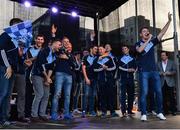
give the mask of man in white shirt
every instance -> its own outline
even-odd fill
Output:
[[[173,62],[174,61],[172,61],[168,59],[168,55],[167,52],[163,51],[161,53],[161,60],[158,64],[158,70],[160,74],[161,80],[162,89],[163,95],[163,101],[164,113],[167,114],[169,113],[169,109],[170,110],[172,115],[176,115],[175,110],[176,112],[175,97],[174,91],[175,83],[175,77],[176,71],[175,66]]]

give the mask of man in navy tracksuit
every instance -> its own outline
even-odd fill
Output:
[[[83,89],[84,94],[82,104],[83,104],[82,109],[82,117],[85,117],[85,113],[87,112],[87,101],[88,99],[89,107],[89,115],[92,116],[96,116],[96,114],[94,110],[95,98],[96,94],[96,90],[97,84],[96,86],[96,81],[93,69],[93,63],[95,59],[96,57],[97,59],[97,45],[96,47],[95,45],[90,47],[90,54],[84,57],[83,59],[82,66],[82,70],[85,82],[85,86],[84,84]]]
[[[129,50],[128,46],[124,45],[123,47],[122,45],[122,50],[123,54],[122,56],[118,58],[118,63],[119,75],[121,79],[120,80],[120,81],[121,99],[120,97],[121,105],[121,111],[123,116],[127,115],[126,114],[126,109],[129,115],[130,114],[135,114],[132,112],[134,97],[134,77],[133,75],[136,70],[136,66],[135,59],[129,54]],[[128,96],[128,106],[126,106],[126,93]]]
[[[109,56],[112,58],[116,65],[117,63],[117,58],[112,52],[112,48],[110,44],[106,44],[105,46],[106,52],[108,55]],[[115,95],[117,95],[117,71],[118,73],[117,69],[115,70],[114,71],[114,79],[112,81],[114,85],[114,87],[113,87]],[[114,103],[115,106],[113,107],[116,107],[117,101],[117,96],[115,96]]]
[[[18,61],[18,50],[12,41],[11,37],[6,33],[5,32],[1,34],[0,39],[0,124],[5,125],[10,125],[10,122],[8,122],[9,111],[8,110],[9,104],[9,100],[11,93],[13,76],[12,75],[13,70],[15,70],[17,61]],[[18,23],[22,22],[22,20],[17,18],[13,18],[10,22],[10,26],[11,26]]]
[[[112,87],[114,87],[112,80],[114,80],[114,71],[116,68],[116,66],[112,58],[106,53],[105,52],[105,48],[102,46],[100,46],[98,50],[99,52],[99,57],[95,59],[93,66],[94,68],[94,72],[97,73],[98,89],[100,104],[102,112],[102,113],[101,117],[104,118],[106,117],[107,111],[109,108],[112,117],[116,117],[119,115],[115,113],[114,102],[113,100],[115,99],[115,94]]]
[[[15,89],[17,92],[17,107],[18,117],[18,121],[23,122],[29,122],[29,119],[27,118],[25,118],[25,96],[26,88],[25,71],[25,67],[24,62],[26,58],[26,49],[22,43],[18,48],[18,60],[16,70],[14,72],[14,78],[12,90],[13,91],[15,87]]]
[[[75,54],[74,52],[74,56],[76,60],[78,67],[74,69],[76,70],[74,71],[75,75],[74,77],[75,77],[73,81],[74,83],[73,82],[74,87],[73,98],[73,107],[74,111],[73,109],[73,114],[77,113],[81,113],[78,109],[78,105],[79,99],[78,101],[80,94],[80,93],[82,86],[82,79],[83,81],[82,76],[83,78],[82,69],[82,65],[81,54],[80,52],[76,52]]]
[[[32,69],[32,67],[35,62],[37,58],[37,56],[39,52],[42,48],[44,44],[44,36],[40,34],[38,34],[35,39],[35,45],[32,46],[28,48],[28,49],[26,53],[26,58],[25,62],[24,62],[26,66],[26,70],[25,74],[26,78],[26,92],[25,96],[26,94],[25,103],[25,113],[26,117],[31,117],[31,109],[33,98],[33,87],[32,83],[30,79],[30,73]]]
[[[35,95],[32,106],[31,115],[32,116],[31,120],[37,122],[35,121],[44,120],[44,121],[48,120],[46,113],[46,110],[48,102],[49,95],[50,85],[52,82],[51,78],[53,67],[54,69],[54,62],[56,58],[55,56],[55,52],[59,51],[60,46],[61,48],[61,44],[60,40],[54,40],[50,43],[53,44],[45,48],[40,51],[34,64],[32,70],[32,79],[33,87]]]

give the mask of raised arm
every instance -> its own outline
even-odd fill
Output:
[[[163,27],[161,31],[158,35],[157,37],[159,41],[160,41],[166,32],[169,27],[170,24],[172,20],[171,16],[173,15],[171,14],[170,13],[169,11],[168,16],[168,21],[164,27]]]

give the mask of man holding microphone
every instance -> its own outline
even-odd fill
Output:
[[[148,82],[151,78],[154,83],[154,85],[153,85],[157,100],[157,117],[161,120],[166,120],[166,119],[162,113],[163,112],[162,103],[162,95],[160,78],[159,73],[158,73],[155,61],[154,50],[155,45],[159,44],[162,38],[166,32],[169,26],[172,19],[171,20],[171,15],[172,14],[168,13],[168,21],[159,34],[158,34],[154,39],[150,33],[148,28],[146,27],[141,28],[140,30],[140,34],[141,40],[135,44],[136,50],[138,53],[138,69],[139,73],[140,91],[140,103],[141,117],[141,121],[145,121],[147,120],[146,103],[146,99],[148,91]]]

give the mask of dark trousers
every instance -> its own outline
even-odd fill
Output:
[[[163,101],[164,113],[167,114],[169,110],[173,113],[176,111],[176,105],[175,100],[174,87],[169,87],[166,82],[166,80],[162,89],[163,95]]]
[[[106,110],[110,110],[111,114],[114,112],[115,112],[115,103],[116,93],[114,85],[112,82],[112,80],[110,80],[106,82],[99,82],[98,85],[98,94],[99,98],[97,98],[101,101],[99,101],[102,112],[105,113],[108,111]]]
[[[25,110],[25,88],[26,90],[25,86],[26,88],[25,74],[14,74],[14,79],[12,87],[12,93],[14,88],[15,89],[17,90],[17,106],[18,118],[26,117],[25,116],[25,112],[24,114]]]
[[[30,70],[27,70],[26,73],[26,86],[25,101],[25,115],[26,117],[30,117],[31,116],[31,112],[32,104],[34,98],[32,97],[34,97],[33,94],[34,90],[33,92],[33,86],[30,80],[30,76],[29,78],[30,74]]]
[[[73,109],[78,109],[78,105],[80,93],[82,85],[82,83],[77,82],[75,86],[75,89],[73,95]]]
[[[73,109],[74,99],[74,94],[76,87],[76,83],[77,83],[75,78],[76,78],[75,72],[72,76],[72,84],[70,98],[70,112],[72,112],[74,108]]]
[[[134,80],[130,79],[131,80],[127,79],[121,79],[121,87],[120,85],[121,93],[121,109],[122,113],[126,113],[126,110],[128,110],[128,113],[132,113],[131,112],[133,108],[134,94]],[[127,96],[128,100],[128,104],[126,107],[126,94]]]

